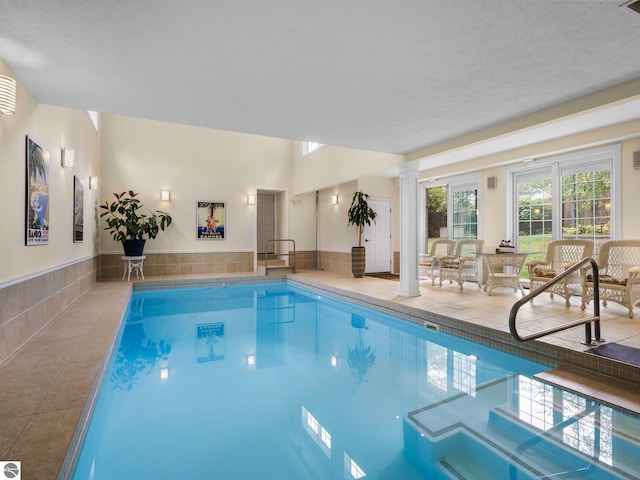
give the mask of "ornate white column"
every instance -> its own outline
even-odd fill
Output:
[[[418,272],[418,182],[419,164],[415,162],[408,162],[400,165],[400,285],[398,295],[407,297],[420,296]]]

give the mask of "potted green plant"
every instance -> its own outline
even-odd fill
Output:
[[[138,256],[142,255],[146,239],[155,239],[160,230],[165,230],[172,222],[172,218],[168,213],[158,210],[154,212],[142,213],[143,206],[136,193],[131,190],[127,192],[114,193],[115,201],[107,202],[99,207],[105,211],[99,217],[104,217],[107,225],[106,229],[115,240],[121,242],[126,256]]]
[[[358,229],[358,246],[352,247],[352,272],[355,278],[360,278],[364,276],[366,261],[366,251],[364,246],[362,246],[362,235],[365,225],[370,226],[371,222],[375,222],[377,214],[368,204],[369,196],[361,191],[358,191],[353,193],[352,203],[348,211],[348,225],[355,225]]]

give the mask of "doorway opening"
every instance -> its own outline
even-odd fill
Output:
[[[256,266],[264,261],[266,255],[274,258],[281,254],[288,254],[288,246],[286,242],[269,242],[269,240],[284,239],[288,237],[287,210],[287,192],[283,190],[258,189],[256,193],[256,245],[255,249],[256,255]]]

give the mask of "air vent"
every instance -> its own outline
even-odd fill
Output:
[[[637,150],[633,152],[633,165],[634,169],[640,169],[640,150]]]
[[[620,6],[621,9],[628,14],[636,16],[638,18],[640,18],[640,0],[632,0],[626,2],[621,5]]]

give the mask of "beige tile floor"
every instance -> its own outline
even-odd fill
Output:
[[[56,478],[94,380],[127,302],[132,283],[115,281],[97,283],[18,352],[0,367],[0,460],[18,460],[22,462],[23,478],[32,480]],[[421,282],[421,297],[398,297],[398,282],[369,277],[359,279],[318,271],[302,271],[292,276],[300,280],[366,295],[378,299],[442,314],[500,331],[508,332],[508,313],[512,305],[520,296],[508,289],[497,289],[491,297],[472,284],[466,284],[464,293],[454,286],[432,287],[430,282]],[[620,381],[596,381],[572,371],[560,370],[546,374],[546,379],[566,384],[572,389],[599,396],[611,402],[640,413],[640,391],[637,384],[626,384]],[[545,294],[532,306],[524,307],[520,318],[525,331],[537,326],[584,315],[579,306],[579,299],[572,299],[572,307],[566,308],[562,299],[550,301]],[[601,312],[603,337],[609,340],[640,348],[640,311],[636,308],[637,318],[629,320],[624,309],[611,305]],[[572,351],[581,352],[586,349],[580,342],[584,335],[581,327],[547,337],[546,341]],[[152,277],[147,280],[194,278],[190,277]]]

